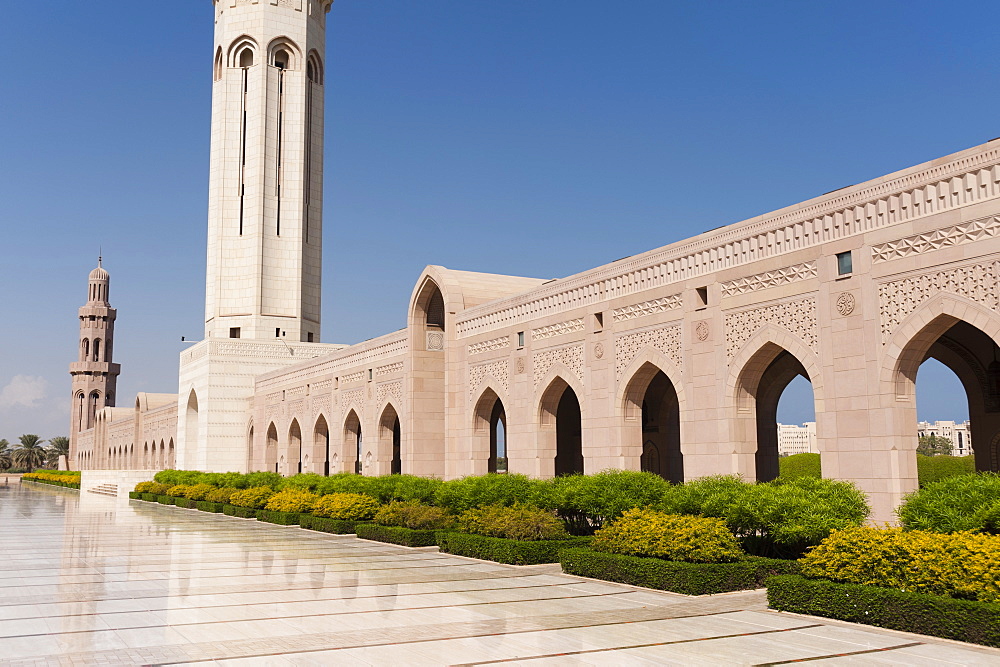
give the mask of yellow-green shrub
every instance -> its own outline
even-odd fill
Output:
[[[379,507],[378,502],[371,497],[363,494],[345,493],[334,493],[322,496],[314,504],[312,512],[315,516],[329,518],[354,521],[371,519],[376,513]]]
[[[492,537],[520,540],[564,539],[569,537],[562,521],[552,512],[535,506],[516,504],[512,506],[492,505],[468,510],[460,515],[456,522],[461,531]]]
[[[724,520],[718,518],[674,515],[647,509],[636,508],[627,511],[617,520],[596,532],[592,546],[593,550],[636,556],[656,557],[668,560],[704,563],[720,563],[737,561],[745,557],[734,536],[728,529]]]
[[[839,582],[867,585],[989,602],[1000,602],[1000,536],[969,532],[945,534],[917,530],[905,531],[898,528],[856,527],[835,532],[801,559],[803,574],[808,577],[823,578]]]
[[[185,497],[194,501],[200,501],[204,500],[206,495],[214,489],[215,487],[209,484],[198,484],[188,487],[185,493]]]
[[[140,482],[135,485],[134,491],[138,493],[152,493],[156,483],[152,481],[143,481],[145,482]]]
[[[237,491],[230,496],[229,502],[231,505],[256,509],[263,509],[268,501],[275,493],[271,487],[266,486],[254,487]]]
[[[231,496],[238,491],[237,489],[230,487],[223,487],[221,488],[215,488],[204,496],[204,500],[208,502],[221,503],[229,503]]]
[[[266,504],[265,509],[272,511],[291,513],[308,513],[318,499],[316,495],[307,491],[296,489],[285,489],[270,497]]]
[[[161,483],[153,482],[149,489],[148,493],[151,493],[158,496],[161,495],[168,495],[168,491],[172,488],[172,485]]]
[[[443,508],[427,505],[414,501],[394,501],[387,505],[382,507],[375,515],[373,519],[374,523],[386,526],[395,526],[418,530],[438,530],[450,527],[454,520]]]
[[[53,482],[72,483],[79,484],[81,480],[80,472],[54,471],[50,472],[35,472],[22,475],[22,479],[43,481],[48,482]]]
[[[177,498],[178,497],[182,497],[186,498],[186,493],[190,487],[187,485],[176,485],[171,487],[166,491],[165,495]]]

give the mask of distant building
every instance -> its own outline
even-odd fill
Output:
[[[932,435],[947,438],[951,441],[953,446],[952,455],[957,456],[967,456],[973,454],[969,421],[958,423],[954,421],[937,421],[932,423],[928,422],[918,422],[918,438]]]
[[[818,453],[815,422],[806,422],[803,426],[778,424],[778,450],[779,456],[784,456],[803,453]]]

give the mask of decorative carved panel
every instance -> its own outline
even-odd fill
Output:
[[[375,370],[376,377],[383,377],[387,375],[397,374],[403,371],[403,362],[397,362],[377,367]]]
[[[510,335],[503,336],[469,345],[468,348],[468,354],[473,355],[491,351],[494,351],[508,348],[510,345]]]
[[[1000,232],[1000,217],[994,216],[971,221],[921,234],[909,236],[886,243],[873,245],[871,249],[873,264],[910,256],[951,246],[961,245],[988,238],[996,237]]]
[[[364,414],[366,391],[362,388],[361,388],[343,392],[343,404],[345,411],[351,407],[356,407],[361,413],[359,417],[363,418]]]
[[[818,348],[817,319],[816,298],[808,297],[725,314],[725,326],[728,356],[730,360],[748,340],[761,328],[767,324],[773,324],[788,330],[815,352]]]
[[[505,392],[509,392],[510,376],[510,363],[508,359],[501,359],[496,361],[471,367],[469,371],[469,378],[468,387],[470,392],[474,391],[486,377],[491,376],[495,378],[503,388]]]
[[[811,261],[757,274],[722,283],[722,290],[723,296],[731,296],[749,293],[769,288],[817,277],[817,268],[815,262]]]
[[[444,336],[443,332],[435,331],[428,331],[426,334],[426,350],[431,351],[442,351],[444,348]]]
[[[634,332],[617,337],[615,342],[616,362],[616,377],[620,380],[623,373],[643,348],[650,347],[661,352],[679,369],[683,370],[683,361],[681,345],[681,326],[675,324],[667,326]]]
[[[536,341],[567,334],[584,331],[584,324],[582,318],[576,318],[551,325],[534,329],[532,330],[531,335],[532,340]]]
[[[543,350],[534,354],[532,363],[534,382],[536,387],[554,363],[561,363],[570,368],[579,380],[583,381],[583,345],[575,345],[566,347]]]
[[[376,402],[379,406],[389,397],[395,399],[397,411],[402,401],[402,382],[398,380],[389,382],[382,383],[377,386],[376,398]]]
[[[344,384],[350,384],[354,383],[359,382],[365,379],[366,375],[366,371],[362,370],[341,377],[341,382]]]
[[[617,322],[629,320],[648,315],[665,312],[680,308],[682,304],[681,293],[672,295],[627,306],[621,308],[613,309],[612,314],[613,320]]]

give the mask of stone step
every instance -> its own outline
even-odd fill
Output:
[[[118,495],[118,488],[116,484],[108,483],[100,484],[88,490],[89,493],[117,497]]]

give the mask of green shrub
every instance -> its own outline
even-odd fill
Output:
[[[672,515],[653,510],[636,508],[625,512],[622,517],[597,531],[592,546],[593,550],[626,555],[655,557],[669,560],[702,563],[723,563],[737,561],[745,556],[723,520],[718,518]]]
[[[1000,569],[1000,536],[968,532],[949,534],[891,528],[857,527],[835,532],[801,559],[803,576],[841,582],[892,588],[1000,604],[1000,580],[996,577]]]
[[[427,504],[433,502],[437,490],[444,483],[436,478],[397,474],[371,478],[367,488],[365,492],[374,497],[382,504],[387,504],[393,501],[412,501]]]
[[[1000,604],[976,602],[894,589],[809,579],[795,575],[774,576],[766,581],[769,607],[777,610],[825,617],[926,635],[991,646],[1000,647]]]
[[[130,499],[134,499],[141,500],[143,494],[139,492],[135,491],[132,491],[128,493],[129,500]]]
[[[516,504],[511,506],[493,505],[467,510],[456,519],[456,525],[459,530],[486,536],[518,540],[533,540],[564,539],[570,537],[562,523],[551,511],[528,505]]]
[[[157,502],[158,499],[158,495],[153,493],[141,493],[141,499],[148,502]]]
[[[269,487],[273,489],[277,488],[281,485],[283,478],[280,474],[273,472],[260,471],[247,474],[243,476],[241,488],[246,489],[258,487]]]
[[[200,501],[195,501],[195,508],[201,511],[213,513],[222,513],[225,504],[221,502],[213,502],[205,500]]]
[[[320,497],[315,503],[311,512],[318,517],[357,521],[371,519],[379,509],[378,503],[371,497],[363,494],[345,493],[332,493]]]
[[[918,483],[922,487],[947,478],[962,475],[972,474],[976,472],[975,460],[973,456],[965,456],[961,457],[945,455],[928,456],[917,453]]]
[[[527,541],[485,536],[469,533],[446,531],[437,531],[437,542],[442,552],[508,564],[523,565],[559,562],[559,553],[566,548],[585,546],[592,538],[584,537],[550,540],[533,540]]]
[[[227,504],[233,494],[237,492],[238,488],[225,487],[214,489],[206,494],[204,500],[213,503],[217,503]]]
[[[190,500],[186,498],[182,497],[174,497],[174,505],[183,508],[190,509],[194,509],[196,505],[196,501]]]
[[[994,535],[1000,535],[1000,500],[984,508],[977,513],[977,520],[981,523],[983,531]]]
[[[235,492],[230,496],[229,503],[234,506],[256,509],[263,509],[267,502],[276,493],[269,487],[265,486],[263,487],[253,487]]]
[[[620,516],[631,508],[657,506],[670,491],[671,484],[654,473],[617,470],[607,470],[593,475],[574,475],[558,477],[551,481],[552,491],[547,507],[555,509],[573,534],[590,534],[605,523]]]
[[[915,529],[946,533],[971,530],[980,531],[986,529],[985,522],[989,515],[990,508],[1000,501],[1000,473],[980,473],[950,477],[932,483],[906,496],[897,511],[902,526],[907,529]]]
[[[264,509],[262,510],[257,510],[256,518],[260,521],[286,526],[291,525],[299,526],[299,521],[300,513],[294,512],[273,511],[273,510]]]
[[[299,524],[302,528],[335,534],[351,534],[355,533],[357,522],[349,520],[334,519],[321,517],[309,514],[299,514]]]
[[[313,473],[299,473],[283,479],[272,487],[280,491],[288,489],[315,492],[319,485],[326,477]]]
[[[230,504],[225,504],[223,507],[223,514],[241,518],[250,518],[255,519],[258,511],[255,507],[247,507],[237,506]]]
[[[779,458],[779,475],[782,479],[787,480],[796,479],[801,477],[822,478],[821,469],[821,456],[817,453],[801,453]]]
[[[187,492],[190,487],[186,485],[179,484],[171,487],[167,490],[166,494],[175,498],[185,498]]]
[[[466,477],[442,483],[435,493],[434,504],[444,508],[456,515],[471,509],[491,505],[511,506],[517,504],[530,504],[545,507],[551,507],[552,485],[546,482],[531,479],[524,475],[516,474],[491,474]]]
[[[168,470],[158,471],[154,476],[154,481],[172,486],[183,485],[193,485],[199,483],[201,476],[205,474],[199,471]]]
[[[156,483],[152,481],[143,481],[145,482],[140,482],[135,485],[134,491],[140,493],[150,493],[156,487]]]
[[[153,483],[148,492],[158,496],[161,495],[167,495],[167,491],[172,487],[166,484],[160,483]]]
[[[188,487],[184,495],[188,499],[194,501],[204,500],[207,494],[214,490],[214,486],[208,484],[201,483]]]
[[[796,561],[751,557],[732,563],[693,563],[599,552],[591,549],[573,548],[560,551],[559,556],[563,572],[574,575],[675,592],[687,595],[702,595],[762,588],[766,579],[775,574],[797,573],[800,567]]]
[[[394,526],[385,526],[373,524],[358,523],[355,527],[356,534],[359,538],[413,547],[433,546],[436,542],[437,531],[431,530],[416,530]]]
[[[173,505],[175,501],[174,497],[167,495],[156,495],[156,501],[161,504],[166,505]]]
[[[301,490],[294,488],[287,488],[284,490],[280,491],[268,499],[264,509],[272,512],[291,513],[309,513],[318,499],[316,495],[308,491]]]
[[[395,526],[419,530],[436,530],[449,528],[455,521],[444,509],[427,505],[414,501],[393,501],[379,509],[372,519],[374,523],[385,526]]]
[[[350,473],[340,473],[324,478],[318,483],[316,494],[323,495],[338,493],[365,494],[374,498],[375,494],[371,492],[375,484],[374,478]]]

